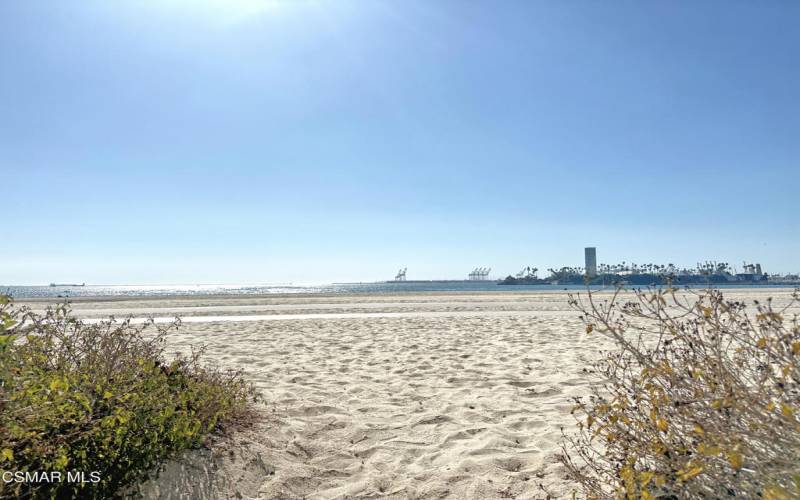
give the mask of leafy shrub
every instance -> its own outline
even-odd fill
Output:
[[[63,480],[55,482],[0,482],[0,499],[21,496],[100,498],[111,496],[122,487],[142,478],[160,462],[182,450],[200,445],[210,433],[225,426],[244,424],[252,417],[250,402],[254,399],[254,389],[236,372],[225,372],[200,365],[200,351],[168,361],[164,354],[164,339],[167,332],[178,327],[179,321],[163,328],[150,322],[136,327],[128,320],[119,322],[112,319],[95,324],[87,324],[71,316],[66,306],[59,306],[42,314],[35,314],[26,309],[15,308],[7,297],[0,296],[0,472],[61,472]],[[67,480],[67,473],[84,472],[83,481]]]
[[[588,398],[577,398],[578,433],[566,438],[561,461],[589,498],[758,498],[769,499],[800,498],[800,328],[796,315],[787,318],[788,309],[800,304],[797,290],[789,306],[777,311],[770,300],[749,310],[743,302],[726,301],[718,290],[679,293],[669,289],[637,291],[634,299],[623,303],[618,291],[611,299],[599,300],[590,292],[586,301],[579,296],[571,297],[571,305],[582,312],[588,334],[607,336],[615,345],[595,366],[606,379]]]

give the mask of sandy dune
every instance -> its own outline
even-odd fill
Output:
[[[208,356],[224,367],[243,368],[267,401],[265,421],[222,447],[224,453],[198,452],[168,466],[160,478],[142,487],[148,497],[169,497],[181,492],[194,497],[296,498],[452,498],[456,499],[545,498],[540,485],[559,498],[572,491],[553,455],[559,450],[560,427],[572,428],[569,397],[586,393],[591,379],[584,371],[605,343],[597,336],[588,338],[576,313],[568,309],[566,292],[520,294],[421,294],[386,297],[360,296],[237,298],[178,298],[105,302],[84,300],[74,303],[77,312],[87,318],[109,313],[155,314],[165,318],[183,311],[199,322],[186,324],[169,341],[170,350],[187,350],[190,345],[206,344]],[[730,297],[788,300],[790,290],[726,291]],[[240,321],[248,314],[260,315],[255,321]],[[280,314],[269,322],[260,316]]]

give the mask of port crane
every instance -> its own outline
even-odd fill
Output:
[[[471,281],[479,281],[486,280],[492,268],[482,267],[477,267],[473,271],[469,273],[468,278]]]

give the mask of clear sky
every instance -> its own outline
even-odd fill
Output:
[[[582,265],[583,246],[596,245],[600,262],[674,263],[689,266],[706,259],[761,262],[767,272],[800,270],[800,2],[703,1],[347,1],[258,0],[50,1],[0,1],[0,180],[4,214],[0,266],[1,284],[34,284],[63,281],[101,284],[319,282],[388,279],[407,265],[409,278],[463,278],[475,266],[491,266],[496,276],[514,273],[524,266]]]

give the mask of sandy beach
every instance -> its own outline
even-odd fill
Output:
[[[76,299],[72,304],[76,314],[89,320],[109,315],[168,318],[180,314],[185,324],[167,340],[169,351],[186,351],[192,346],[207,345],[207,358],[223,367],[243,369],[265,400],[265,417],[255,428],[237,435],[215,453],[200,451],[168,465],[160,477],[140,489],[149,497],[168,497],[181,490],[196,497],[293,498],[327,499],[340,498],[545,498],[545,490],[557,497],[568,497],[572,489],[556,459],[562,427],[572,430],[570,397],[586,394],[594,379],[584,371],[607,344],[598,336],[588,337],[576,312],[568,307],[566,292],[364,295],[330,295]],[[773,297],[778,305],[788,302],[792,289],[725,290],[726,297],[753,301]],[[22,302],[38,310],[49,302],[42,300]]]

